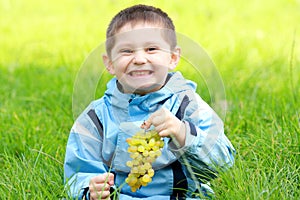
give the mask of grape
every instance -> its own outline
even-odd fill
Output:
[[[142,177],[142,181],[147,183],[151,181],[151,179],[149,175],[147,174],[146,174]]]
[[[146,170],[141,168],[140,167],[138,172],[140,175],[144,175],[146,172]]]
[[[159,146],[153,146],[152,150],[153,148],[153,151],[155,151],[159,150]]]
[[[133,160],[133,162],[132,160],[133,166],[137,166],[141,163],[137,160]]]
[[[149,154],[150,157],[154,158],[155,156],[155,152],[154,151],[150,151]]]
[[[128,184],[134,186],[137,182],[138,181],[137,177],[131,176],[132,177],[128,177],[126,180]]]
[[[141,145],[139,146],[138,147],[138,151],[142,153],[145,151],[145,147]]]
[[[139,170],[138,171],[138,167],[134,166],[133,166],[131,170],[131,173],[136,174],[137,174]]]
[[[152,168],[152,164],[161,154],[161,150],[164,146],[164,142],[155,130],[145,131],[141,130],[132,137],[125,139],[129,146],[127,150],[130,154],[130,157],[132,160],[126,162],[126,165],[131,168],[130,172],[125,180],[130,187],[132,192],[136,192],[141,186],[147,186],[151,182],[153,177],[155,173],[154,169]]]
[[[155,176],[154,175],[154,170],[152,168],[148,170],[148,175],[151,177]]]
[[[148,170],[152,168],[152,166],[149,162],[145,162],[147,163],[144,163],[144,168]]]
[[[131,161],[127,161],[126,164],[128,167],[133,167],[133,162]]]
[[[155,138],[151,138],[149,141],[149,145],[150,147],[154,147],[155,143]]]
[[[135,146],[131,146],[128,148],[128,152],[133,152],[131,153],[137,152],[138,148]]]
[[[147,150],[145,150],[142,155],[145,157],[147,157],[149,155],[149,151]]]
[[[130,155],[131,158],[134,159],[138,157],[139,155],[139,153],[137,152],[132,152]]]

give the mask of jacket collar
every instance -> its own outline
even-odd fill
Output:
[[[156,104],[160,104],[168,99],[172,96],[179,93],[187,90],[191,90],[195,91],[196,87],[195,83],[184,79],[180,72],[171,72],[168,74],[168,78],[165,85],[159,90],[145,95],[131,94],[122,93],[117,85],[118,83],[116,78],[114,78],[108,82],[107,87],[107,91],[106,89],[105,95],[108,99],[112,105],[121,108],[126,109],[128,105],[139,105],[140,109],[151,111],[156,109]]]

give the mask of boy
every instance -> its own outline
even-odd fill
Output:
[[[155,7],[143,5],[136,5],[123,10],[113,18],[107,30],[106,53],[103,57],[103,61],[109,73],[115,76],[107,85],[107,89],[103,97],[92,102],[78,118],[72,127],[67,146],[64,168],[65,176],[72,198],[101,199],[114,199],[113,194],[117,193],[118,199],[142,199],[155,200],[196,198],[201,193],[205,195],[209,189],[205,183],[210,179],[215,177],[217,170],[229,168],[233,163],[234,148],[224,134],[222,122],[211,108],[195,93],[196,87],[193,82],[185,80],[179,72],[168,72],[175,68],[180,58],[180,49],[177,45],[174,24],[165,12]],[[146,186],[142,186],[136,191],[132,191],[125,180],[131,170],[126,164],[128,156],[126,139],[140,128],[135,126],[136,124],[145,130],[154,129],[164,141],[164,145],[161,156],[152,163],[155,173],[150,183]]]

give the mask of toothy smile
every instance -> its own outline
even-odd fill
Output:
[[[147,70],[142,70],[140,71],[133,71],[129,72],[129,75],[134,77],[145,76],[152,74],[154,72]]]

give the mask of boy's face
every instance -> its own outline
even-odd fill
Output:
[[[115,42],[111,52],[110,59],[107,55],[103,56],[104,62],[110,74],[115,75],[119,82],[122,86],[125,93],[133,93],[144,94],[159,90],[164,84],[169,70],[175,69],[180,57],[180,49],[177,48],[171,52],[170,45],[163,37],[162,32],[162,28],[158,25],[149,24],[140,22],[133,26],[129,23],[122,27],[118,32],[114,38]]]

